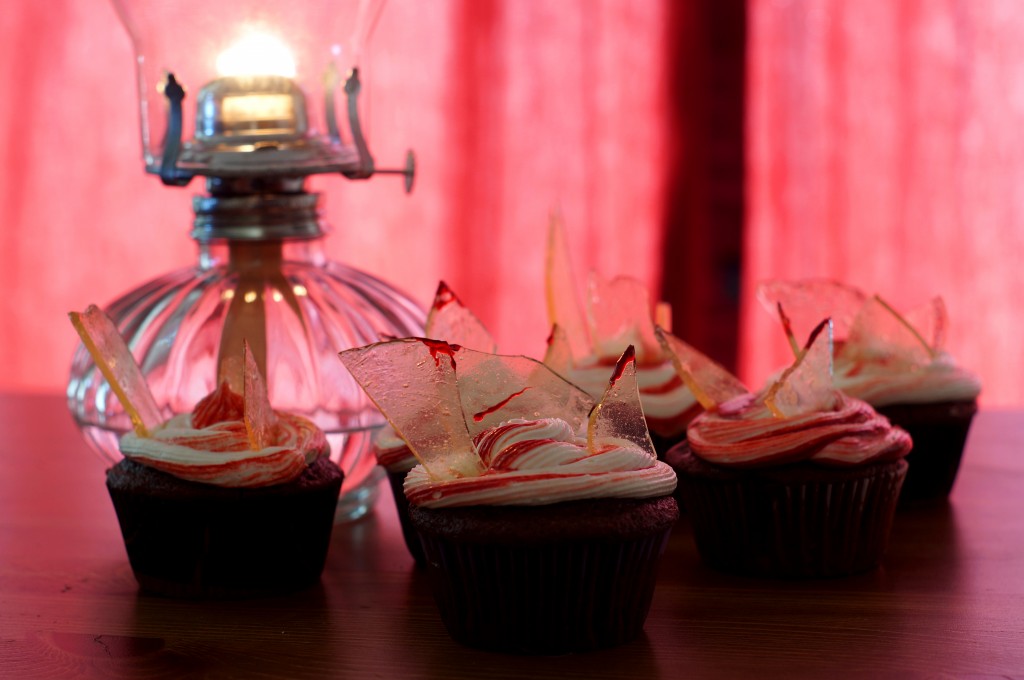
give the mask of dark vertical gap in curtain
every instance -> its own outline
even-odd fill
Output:
[[[668,54],[670,89],[669,99],[671,126],[664,250],[662,299],[672,303],[674,332],[734,372],[737,364],[741,243],[744,208],[744,102],[746,30],[746,0],[699,0],[685,3],[669,3]]]

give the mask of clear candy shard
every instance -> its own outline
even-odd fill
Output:
[[[895,366],[913,367],[928,364],[936,354],[936,350],[910,321],[902,316],[890,305],[876,295],[866,301],[858,314],[842,351],[843,358],[848,361],[861,361],[886,363]],[[933,301],[931,307],[915,314],[932,338],[942,341],[945,327],[945,310],[940,300],[937,307]]]
[[[677,372],[705,410],[713,411],[721,404],[735,397],[749,393],[746,387],[726,369],[682,340],[660,328],[656,328],[655,333],[665,353],[670,357]]]
[[[946,335],[948,324],[947,312],[942,296],[936,296],[926,303],[903,314],[905,320],[920,336],[924,344],[928,346],[933,357],[945,349]]]
[[[544,364],[560,375],[567,375],[572,367],[572,355],[567,336],[564,330],[560,326],[554,325],[547,340],[547,347],[543,361]]]
[[[567,381],[545,364],[528,357],[497,355],[461,348],[458,354],[457,376],[459,393],[467,427],[472,436],[514,418],[532,420],[551,417],[564,419],[577,433],[581,431],[595,402],[586,392]]]
[[[270,403],[267,387],[248,342],[243,340],[243,387],[244,421],[251,450],[258,451],[275,444],[278,418]]]
[[[671,303],[664,301],[658,301],[655,306],[654,315],[654,325],[663,329],[668,332],[672,332],[672,308]]]
[[[832,318],[835,339],[846,339],[858,312],[868,296],[857,288],[828,279],[809,279],[797,281],[772,280],[761,283],[757,288],[756,297],[770,314],[776,315],[779,304],[783,305],[790,319],[793,332],[797,338],[807,337],[823,318]]]
[[[588,280],[588,295],[587,316],[596,352],[600,356],[618,356],[623,348],[632,345],[636,348],[637,359],[644,363],[662,358],[661,349],[654,331],[649,294],[645,286],[635,279],[628,277],[618,277],[608,280],[592,272]]]
[[[445,282],[441,281],[438,286],[433,303],[428,314],[425,327],[425,335],[430,338],[439,339],[447,342],[482,351],[496,352],[496,344],[493,338],[481,321],[465,306],[454,292]]]
[[[546,300],[550,325],[562,327],[573,357],[580,358],[590,355],[592,348],[591,338],[576,288],[576,280],[573,276],[564,225],[559,214],[553,213],[550,219],[545,268]]]
[[[792,328],[792,322],[786,314],[782,302],[777,303],[778,314],[785,334],[795,357],[799,358],[801,351],[798,341]]]
[[[110,385],[131,421],[136,435],[147,438],[162,421],[160,410],[141,371],[125,341],[110,318],[97,305],[90,305],[85,312],[71,312],[68,316],[101,373]]]
[[[809,413],[833,410],[836,404],[837,395],[832,378],[832,361],[833,341],[831,319],[824,319],[812,332],[806,344],[795,361],[768,390],[764,398],[765,405],[777,418],[789,418]]]
[[[461,348],[442,341],[417,338],[404,338],[347,350],[339,353],[342,362],[434,480],[479,475],[482,467],[464,417],[456,374],[456,354]]]
[[[640,400],[636,375],[636,360],[634,347],[630,345],[617,362],[606,389],[600,401],[592,410],[588,421],[587,438],[588,448],[591,453],[599,453],[602,443],[612,440],[625,440],[634,444],[653,458],[657,456],[649,434]]]

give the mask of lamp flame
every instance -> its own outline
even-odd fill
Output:
[[[285,43],[275,36],[259,32],[251,32],[221,53],[216,59],[216,69],[219,75],[224,76],[274,75],[292,78],[296,76],[296,65],[293,53]]]

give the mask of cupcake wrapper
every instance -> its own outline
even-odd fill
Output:
[[[386,471],[396,506],[397,514],[406,546],[418,567],[422,567],[425,563],[422,546],[409,517],[409,506],[404,491],[404,481],[408,473],[407,471],[397,472]]]
[[[184,598],[242,598],[289,592],[317,583],[325,563],[342,474],[330,461],[319,461],[298,480],[278,486],[253,489],[231,489],[186,482],[127,460],[108,471],[107,486],[116,512],[134,575],[143,590],[156,594]]]
[[[942,500],[949,495],[955,482],[972,420],[977,410],[976,402],[950,402],[938,404],[922,404],[894,405],[877,408],[878,412],[909,433],[913,442],[913,447],[906,459],[910,466],[900,497],[901,504]]]
[[[795,481],[749,472],[741,473],[734,479],[690,476],[681,472],[679,484],[693,523],[695,541],[702,558],[711,566],[721,570],[752,575],[791,578],[838,577],[871,569],[879,564],[887,546],[890,528],[899,493],[907,468],[905,461],[869,466],[862,477],[852,479],[848,470],[839,480],[814,479],[819,473],[811,472],[809,479]]]
[[[464,545],[429,535],[422,539],[440,615],[450,635],[457,641],[471,647],[523,654],[561,654],[615,646],[631,640],[641,632],[653,596],[657,558],[663,550],[671,529],[640,540],[606,544],[594,542],[543,545],[529,548],[495,545]]]
[[[679,516],[676,502],[669,496],[644,500],[606,499],[560,503],[547,506],[484,506],[432,510],[413,507],[409,513],[420,537],[440,615],[451,637],[467,646],[519,654],[561,654],[617,646],[639,635],[652,600],[658,559]]]

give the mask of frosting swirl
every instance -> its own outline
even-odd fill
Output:
[[[610,440],[595,453],[590,453],[585,439],[577,436],[569,424],[557,417],[536,420],[511,420],[477,435],[474,442],[485,469],[481,475],[445,480],[432,480],[422,466],[415,466],[406,478],[404,489],[410,504],[428,508],[455,507],[477,505],[543,505],[575,500],[602,498],[650,498],[671,494],[677,482],[673,470],[638,447],[623,440]]]
[[[387,423],[374,435],[373,444],[375,455],[379,464],[389,472],[394,473],[407,472],[417,465],[417,461],[405,441],[398,436],[391,424]]]
[[[670,359],[654,363],[638,364],[636,371],[639,393],[645,419],[651,432],[663,437],[673,437],[685,431],[688,424],[701,408],[695,397],[689,390],[676,371]],[[568,370],[567,379],[583,389],[594,399],[600,399],[608,385],[608,375],[618,356],[608,359],[586,358]]]
[[[930,363],[922,364],[888,360],[884,357],[869,358],[845,356],[841,348],[836,357],[834,380],[836,387],[851,396],[868,402],[876,407],[898,404],[916,404],[952,401],[970,401],[976,399],[981,390],[980,381],[975,375],[958,366],[949,353],[941,352]]]
[[[776,418],[756,395],[742,395],[723,404],[714,412],[706,412],[695,418],[688,430],[688,440],[694,454],[713,464],[742,467],[767,467],[805,461],[824,466],[851,466],[900,459],[911,449],[911,439],[905,431],[891,425],[885,417],[879,415],[865,402],[836,392],[835,406],[830,410],[813,412],[788,418]]]
[[[260,487],[286,483],[300,476],[308,464],[329,453],[329,446],[322,430],[309,420],[293,414],[277,412],[278,422],[275,428],[274,445],[255,451],[251,450],[246,427],[242,418],[240,397],[223,386],[198,404],[193,413],[175,416],[152,432],[150,437],[140,437],[133,432],[122,435],[119,448],[125,457],[185,480],[225,487]]]

